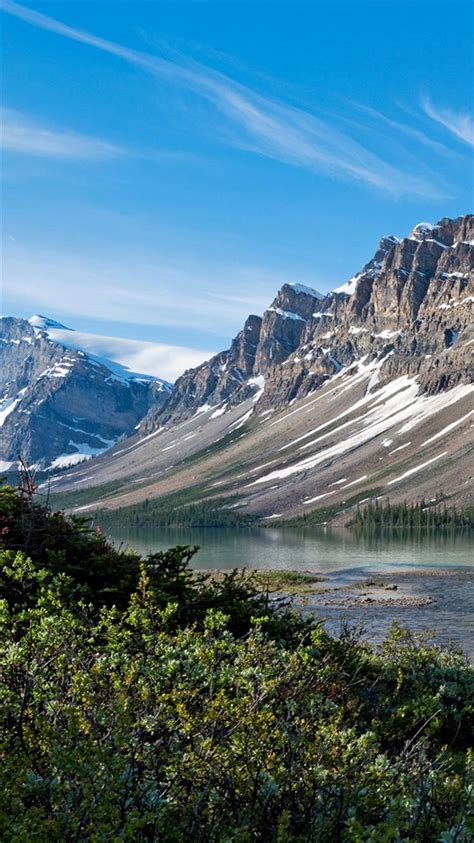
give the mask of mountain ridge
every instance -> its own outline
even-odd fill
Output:
[[[404,238],[384,237],[371,260],[351,280],[349,290],[337,289],[325,296],[285,283],[262,317],[250,315],[228,349],[179,377],[164,405],[149,410],[133,438],[90,463],[86,481],[80,470],[54,484],[59,489],[90,488],[91,506],[121,507],[195,488],[199,499],[238,496],[232,505],[261,518],[294,517],[319,508],[327,499],[340,506],[354,497],[372,499],[375,493],[414,498],[449,491],[450,499],[464,501],[469,495],[468,481],[472,392],[472,305],[474,301],[474,216],[468,215],[431,224],[420,223]]]
[[[0,354],[1,358],[0,395],[0,467],[2,471],[13,470],[20,456],[38,469],[59,469],[87,460],[108,448],[124,435],[130,434],[153,403],[162,403],[171,387],[168,383],[150,376],[132,372],[122,365],[106,358],[86,353],[72,341],[65,344],[52,338],[50,334],[74,334],[74,330],[46,317],[35,316],[28,320],[5,317],[0,320]]]
[[[473,216],[469,215],[452,220],[445,218],[436,224],[419,223],[405,239],[392,236],[382,238],[373,258],[347,284],[351,292],[340,287],[324,296],[302,285],[284,284],[262,317],[250,315],[228,349],[178,378],[169,401],[159,412],[152,410],[141,426],[144,432],[150,432],[159,419],[166,424],[184,418],[205,403],[215,404],[244,395],[248,377],[269,376],[262,403],[270,407],[277,400],[279,383],[282,402],[304,395],[342,367],[390,342],[396,356],[413,356],[413,351],[403,340],[407,323],[414,324],[420,314],[420,325],[416,326],[416,342],[426,347],[425,354],[444,351],[447,346],[445,337],[438,334],[439,323],[454,336],[463,322],[460,310],[453,314],[452,326],[447,324],[451,298],[459,302],[473,268],[472,246],[474,242]],[[437,388],[433,365],[426,364],[426,383],[432,390]],[[290,389],[283,388],[284,374],[282,364],[291,366]],[[428,331],[422,323],[428,313],[430,317]],[[454,376],[443,370],[443,376],[452,382]],[[433,317],[438,305],[446,312]],[[364,333],[369,334],[374,348],[370,348]],[[458,375],[464,377],[462,366]],[[301,359],[297,352],[305,352]]]

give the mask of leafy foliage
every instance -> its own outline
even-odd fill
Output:
[[[178,548],[140,560],[135,554],[130,589],[125,573],[133,566],[131,556],[111,581],[121,600],[113,605],[105,576],[86,579],[87,554],[122,564],[120,556],[102,537],[88,533],[83,523],[27,508],[36,506],[7,489],[2,492],[0,509],[3,541],[0,607],[0,680],[1,755],[0,838],[9,841],[281,841],[424,841],[470,841],[474,832],[470,806],[473,765],[468,745],[473,723],[473,671],[460,654],[432,646],[396,628],[380,651],[373,651],[347,629],[339,640],[328,636],[320,622],[302,622],[284,607],[275,610],[251,584],[234,573],[216,584],[188,568],[195,548]],[[85,555],[83,567],[78,562],[79,546]],[[48,553],[50,542],[55,542],[56,555]]]
[[[142,571],[146,572],[156,605],[163,609],[172,601],[175,605],[173,624],[203,624],[208,609],[230,613],[230,629],[239,636],[251,630],[252,619],[268,615],[268,596],[263,595],[255,580],[238,571],[227,572],[218,580],[192,570],[189,564],[199,547],[180,546],[152,554],[143,559],[136,552],[117,550],[98,528],[92,530],[87,519],[51,511],[46,507],[33,501],[31,497],[19,494],[12,486],[0,487],[0,542],[5,550],[22,552],[47,572],[65,575],[72,602],[83,600],[97,607],[114,605],[121,609],[125,608],[136,589]],[[280,600],[280,612],[269,615],[268,628],[273,635],[293,638],[309,625],[282,605]],[[19,590],[20,584],[13,586],[4,571],[0,571],[0,596],[9,602],[29,602],[37,600],[36,587],[32,581],[23,595]]]
[[[33,501],[31,497],[17,492],[13,487],[6,485],[0,488],[0,537],[2,546],[6,549],[21,551],[42,567],[54,573],[66,572],[77,588],[77,594],[96,603],[124,605],[138,581],[138,569],[139,555],[132,553],[119,553],[107,540],[99,529],[92,530],[87,519],[75,516],[66,518],[62,512],[52,512],[46,507]]]

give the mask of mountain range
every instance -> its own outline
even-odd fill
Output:
[[[111,359],[94,352],[101,351],[106,339],[76,332],[53,320],[37,315],[28,320],[5,317],[0,320],[0,469],[7,472],[15,465],[19,456],[38,469],[59,469],[76,464],[102,452],[124,435],[131,434],[150,407],[164,402],[171,389],[171,384],[149,373],[132,371],[123,361],[146,361],[153,370],[153,360],[146,348],[152,344],[129,341],[115,342],[109,340],[108,347],[116,359]]]
[[[73,363],[86,384],[102,396],[113,382],[122,416],[114,431],[100,427],[103,440],[123,437],[87,465],[56,476],[52,488],[69,493],[76,506],[114,510],[185,492],[188,504],[199,501],[268,521],[316,514],[315,518],[345,518],[355,504],[386,495],[395,500],[440,497],[461,505],[470,499],[470,428],[473,412],[472,362],[474,283],[474,216],[466,216],[417,225],[406,237],[383,237],[372,259],[346,283],[325,295],[301,284],[284,284],[263,316],[250,315],[229,348],[178,378],[174,386],[132,378],[116,380],[86,355]],[[45,335],[45,329],[19,320],[3,320],[8,330],[9,390],[1,436],[13,416],[20,427],[20,411],[28,408],[20,395],[42,367],[73,368],[72,360],[59,356],[58,345]],[[41,363],[22,370],[16,341],[34,345]],[[49,418],[57,419],[57,397],[49,375],[46,400]],[[25,432],[33,422],[31,416],[21,420]],[[42,400],[43,376],[34,401]],[[33,421],[40,427],[37,409]]]

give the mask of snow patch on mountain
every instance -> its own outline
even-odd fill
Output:
[[[372,396],[373,404],[368,412],[340,427],[356,426],[361,423],[360,427],[336,444],[318,451],[317,453],[298,461],[294,464],[271,472],[252,481],[248,486],[277,481],[297,473],[312,469],[323,462],[350,451],[403,423],[397,432],[401,434],[420,424],[423,420],[472,393],[474,387],[467,384],[460,385],[447,392],[432,396],[419,395],[417,380],[403,376],[388,384],[376,394]],[[307,443],[299,448],[313,447],[326,436],[322,436]],[[364,398],[340,415],[346,415],[365,402]],[[295,440],[286,446],[295,445],[299,440]],[[298,439],[307,438],[308,434]]]
[[[268,311],[277,313],[280,316],[285,319],[289,318],[298,321],[305,321],[301,316],[296,313],[290,311],[286,311],[280,308],[276,307],[269,307]]]
[[[52,329],[72,331],[73,329],[70,328],[57,321],[39,314],[35,314],[28,321],[33,327],[37,327],[43,330]]]
[[[342,285],[334,289],[332,292],[342,294],[351,295],[356,291],[357,283],[361,276],[361,272],[352,277],[349,281]]]
[[[257,390],[253,397],[253,402],[256,403],[260,398],[263,394],[265,387],[265,379],[263,375],[258,375],[253,377],[248,380],[248,384],[252,385],[257,387]]]
[[[421,222],[415,226],[410,234],[408,239],[414,240],[425,239],[430,235],[432,231],[439,227],[433,223],[425,222]]]
[[[19,398],[7,398],[0,401],[0,427],[2,427],[6,419],[15,409],[21,399]]]
[[[290,283],[288,286],[292,288],[294,292],[298,294],[300,293],[309,295],[320,300],[324,300],[324,296],[313,288],[302,284],[296,283]]]

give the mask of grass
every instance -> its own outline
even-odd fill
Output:
[[[136,504],[114,509],[101,508],[100,502],[114,496],[118,483],[110,483],[93,489],[65,493],[51,496],[51,505],[54,510],[64,509],[69,510],[101,498],[96,508],[88,510],[86,514],[105,529],[122,528],[199,527],[218,527],[223,526],[242,527],[256,525],[266,528],[271,526],[286,527],[316,526],[329,522],[339,514],[349,509],[367,497],[373,498],[379,496],[383,490],[379,487],[361,491],[345,501],[292,518],[279,521],[273,525],[261,520],[256,516],[247,514],[232,507],[239,501],[239,496],[234,494],[224,485],[219,488],[219,494],[209,492],[208,484],[200,484],[183,490],[153,498],[147,498]]]
[[[252,581],[252,584],[258,589],[264,592],[273,593],[285,593],[291,595],[298,595],[312,593],[320,590],[317,584],[324,582],[324,578],[320,576],[307,571],[303,572],[290,570],[276,570],[242,569],[243,576]],[[226,572],[220,571],[209,571],[210,576],[218,580],[224,577]]]
[[[49,503],[54,511],[64,510],[69,512],[80,506],[96,503],[98,511],[102,502],[112,497],[118,492],[123,493],[139,491],[159,482],[159,476],[155,473],[148,477],[144,477],[142,482],[136,484],[132,479],[128,486],[126,480],[122,479],[95,486],[91,486],[84,489],[56,492],[52,488],[49,494]],[[188,468],[203,459],[220,452],[235,442],[248,431],[247,424],[238,429],[227,434],[209,446],[203,448],[176,463],[175,468],[177,472]],[[216,476],[214,469],[204,480],[208,481]],[[174,494],[164,495],[159,499],[172,498]],[[224,487],[232,487],[232,477]],[[203,487],[199,486],[200,498],[202,500]],[[175,494],[186,494],[188,490],[183,490]],[[37,495],[42,499],[45,495]],[[164,469],[162,477],[166,476]],[[236,468],[240,465],[236,463]]]
[[[249,432],[249,428],[247,424],[243,424],[242,426],[226,434],[215,442],[185,457],[176,464],[176,468],[186,468],[193,465],[201,460],[213,455],[217,454],[236,442],[243,436]]]
[[[89,487],[85,489],[60,492],[56,493],[52,491],[48,495],[43,493],[36,495],[39,503],[43,502],[47,497],[49,505],[53,511],[68,511],[87,504],[113,497],[116,492],[123,490],[123,481],[113,481],[106,484]]]
[[[238,496],[210,496],[205,487],[201,485],[152,499],[146,499],[134,505],[113,509],[103,509],[89,510],[87,514],[104,529],[122,528],[126,529],[172,527],[213,527],[230,526],[234,527],[249,526],[255,522],[256,518],[236,510],[234,506],[239,500]]]

